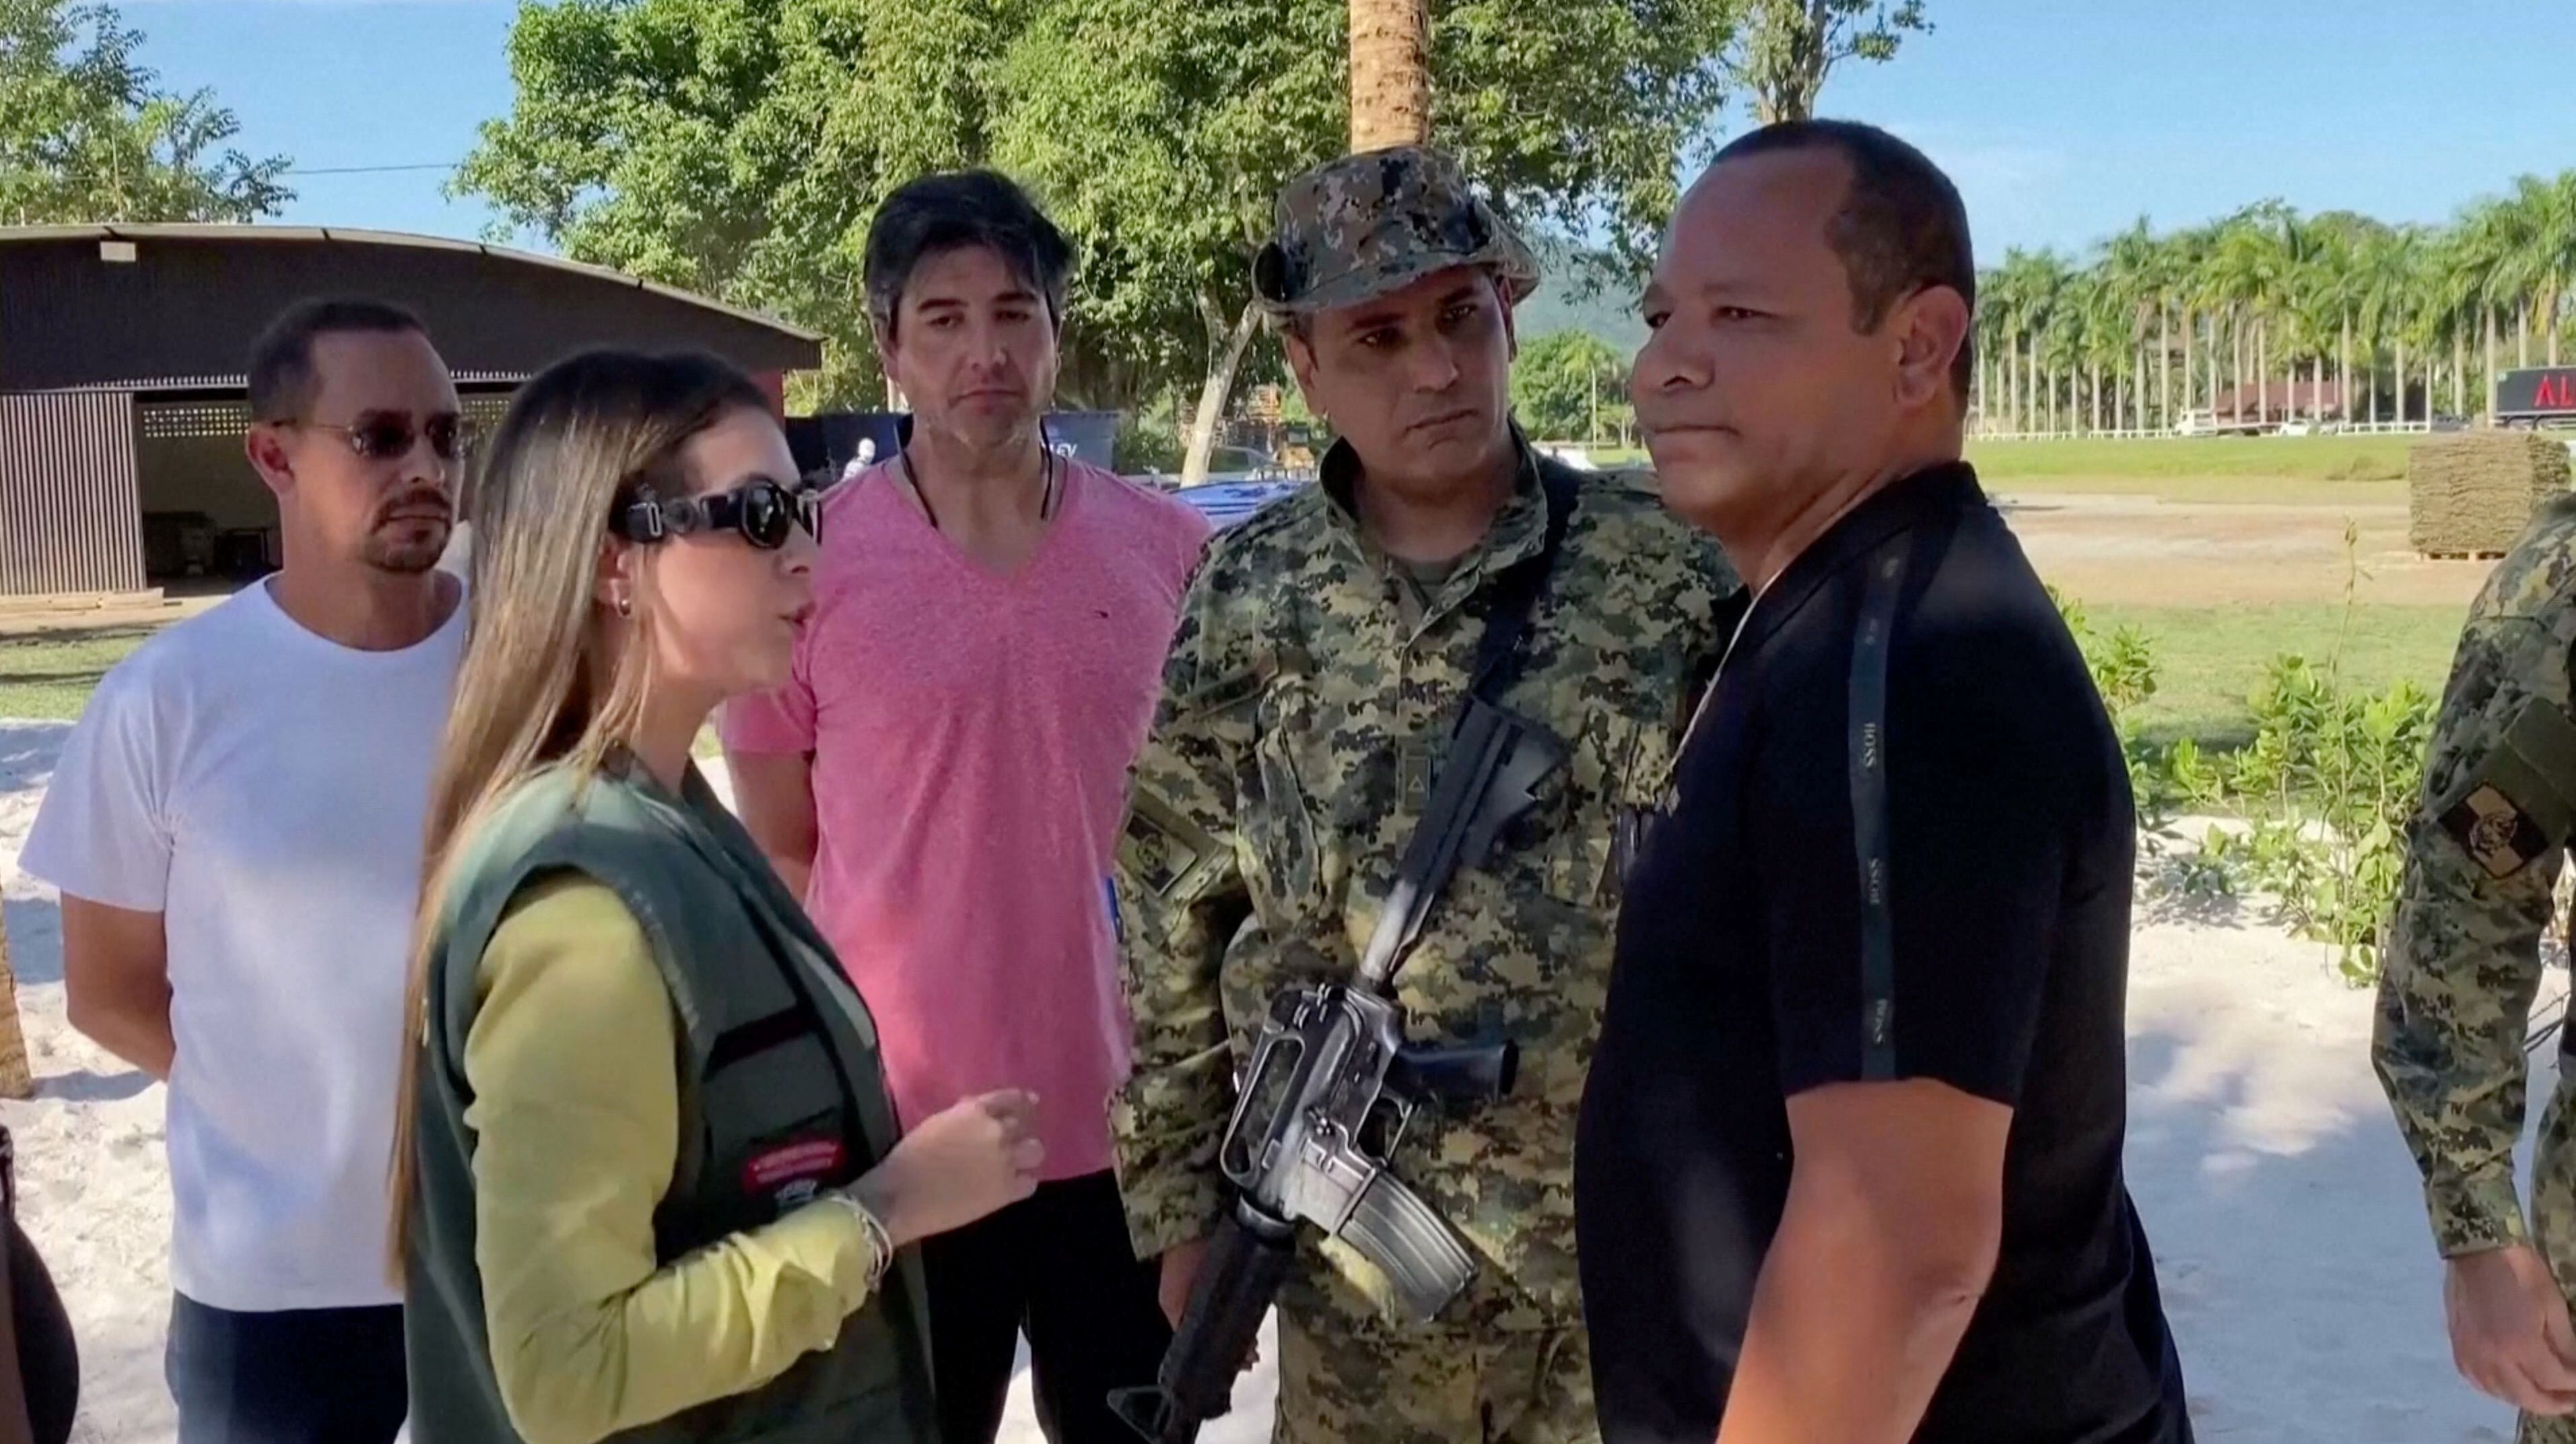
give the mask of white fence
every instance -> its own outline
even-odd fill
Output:
[[[2337,423],[2321,428],[2305,423],[2293,423],[2307,428],[2297,432],[2285,432],[2278,422],[2258,429],[2250,427],[2240,430],[2183,432],[2169,428],[2086,428],[2037,431],[2003,431],[1980,428],[1970,432],[1974,439],[1992,441],[2056,440],[2067,439],[2155,439],[2192,440],[2214,435],[2262,436],[2294,436],[2370,434],[2425,434],[2434,429],[2431,422],[2419,420],[2405,422],[2385,421],[2381,422]]]

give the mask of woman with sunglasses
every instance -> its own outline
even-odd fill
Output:
[[[407,1283],[412,1438],[419,1444],[585,1441],[933,1441],[935,1437],[918,1266],[904,1246],[1029,1195],[1041,1160],[1023,1093],[972,1098],[898,1138],[866,1011],[800,908],[690,764],[691,743],[719,701],[783,682],[808,594],[817,512],[760,390],[716,360],[596,352],[561,363],[527,384],[492,442],[479,480],[467,647],[433,790],[409,1041],[414,1054],[397,1135],[397,1251]]]

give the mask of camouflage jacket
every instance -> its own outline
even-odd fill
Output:
[[[1135,769],[1136,805],[1121,845],[1118,882],[1136,1071],[1111,1108],[1120,1179],[1136,1250],[1146,1255],[1211,1233],[1227,1198],[1213,1159],[1235,1097],[1235,1076],[1274,992],[1289,983],[1353,975],[1447,742],[1483,627],[1480,596],[1509,565],[1540,550],[1546,521],[1538,468],[1559,465],[1525,449],[1520,487],[1477,548],[1411,608],[1393,564],[1364,540],[1343,500],[1353,465],[1344,449],[1327,456],[1324,480],[1215,539],[1187,593],[1154,726]],[[1571,754],[1482,866],[1456,875],[1395,981],[1416,1042],[1517,1041],[1521,1064],[1512,1096],[1460,1118],[1419,1117],[1392,1161],[1482,1257],[1478,1282],[1444,1319],[1564,1326],[1578,1308],[1570,1182],[1577,1108],[1606,993],[1619,884],[1612,857],[1621,816],[1659,801],[1678,746],[1691,678],[1713,654],[1712,611],[1734,581],[1715,547],[1630,483],[1585,475],[1555,570],[1532,615],[1520,677],[1503,701],[1568,741]],[[1371,1270],[1335,1243],[1329,1269],[1302,1269],[1284,1301],[1364,1314],[1383,1299]]]
[[[2576,496],[2547,506],[2488,580],[2465,623],[2430,745],[2420,805],[2409,825],[2401,891],[2379,984],[2373,1062],[2422,1174],[2436,1241],[2446,1256],[2523,1240],[2529,1235],[2515,1188],[2514,1153],[2526,1105],[2525,1030],[2542,969],[2539,951],[2563,857],[2564,823],[2529,770],[2576,707],[2570,688],[2569,649],[2576,644]],[[2576,775],[2550,778],[2559,794],[2576,794]]]

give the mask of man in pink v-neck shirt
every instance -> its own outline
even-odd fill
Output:
[[[1042,1417],[1056,1444],[1125,1444],[1129,1432],[1105,1408],[1111,1389],[1150,1383],[1169,1339],[1152,1267],[1133,1258],[1111,1168],[1106,1102],[1128,1073],[1128,1039],[1105,883],[1125,811],[1127,771],[1149,722],[1180,599],[1209,527],[1193,508],[1048,450],[1040,421],[1053,387],[1070,252],[1062,236],[1011,182],[986,172],[927,176],[886,198],[871,229],[865,266],[870,316],[888,372],[914,408],[900,452],[835,490],[792,683],[777,695],[729,707],[722,729],[743,818],[825,931],[874,1016],[896,1105],[907,1122],[993,1088],[1025,1088],[1037,1094],[1046,1179],[1035,1197],[925,1247],[936,1381],[947,1444],[983,1444],[998,1433],[1020,1333],[1029,1338]]]

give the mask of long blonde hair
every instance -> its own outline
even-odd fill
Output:
[[[767,398],[743,373],[712,357],[593,350],[556,363],[522,387],[482,459],[474,480],[466,646],[430,789],[424,879],[413,937],[391,1170],[390,1268],[401,1283],[415,1170],[414,1143],[429,989],[454,867],[482,822],[517,786],[542,767],[564,762],[586,780],[633,735],[650,685],[653,624],[649,552],[643,559],[629,643],[611,664],[597,590],[612,514],[645,487],[673,497],[690,489],[679,454],[690,439],[737,409],[768,410]]]

